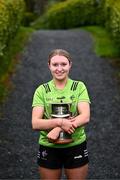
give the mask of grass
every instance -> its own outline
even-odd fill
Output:
[[[11,42],[6,54],[5,53],[3,57],[1,57],[0,66],[1,66],[0,71],[0,102],[4,102],[9,92],[12,87],[12,84],[10,80],[11,75],[15,72],[15,66],[18,62],[19,59],[20,61],[20,54],[25,46],[31,34],[34,30],[31,28],[20,27],[20,28],[12,42]]]
[[[90,26],[82,28],[83,29],[90,32],[92,34],[94,41],[94,49],[96,54],[101,57],[107,57],[107,60],[109,57],[109,61],[111,65],[115,68],[115,78],[117,79],[119,86],[120,84],[120,51],[115,44],[112,38],[111,37],[109,32],[107,32],[105,28],[97,26]]]
[[[111,37],[109,32],[108,31],[107,32],[105,28],[98,26],[89,26],[82,28],[83,29],[90,32],[90,34],[91,32],[94,38],[94,46],[95,52],[98,56],[105,57],[109,57],[111,58],[115,57],[113,58],[119,57],[119,53],[120,54],[119,50],[116,46],[112,38]]]

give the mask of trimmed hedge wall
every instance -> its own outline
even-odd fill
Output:
[[[8,45],[12,38],[14,38],[15,34],[17,31],[20,25],[21,21],[22,20],[25,8],[25,4],[23,0],[0,0],[0,57],[2,57],[7,49]]]
[[[118,0],[106,0],[105,2],[104,9],[106,17],[106,21],[105,25],[106,27],[111,33],[118,47],[120,48],[120,1]]]
[[[11,51],[14,40],[14,38],[16,35],[21,23],[22,18],[23,18],[25,7],[24,0],[0,0],[0,103],[4,101],[5,97],[8,95],[8,90],[10,87],[9,76],[10,76],[12,65],[13,67],[12,60],[12,53]]]
[[[102,22],[103,22],[104,17],[100,16],[99,17],[100,13],[101,7],[99,3],[95,0],[69,0],[64,2],[58,3],[54,5],[49,9],[48,10],[33,26],[37,28],[36,24],[37,25],[38,23],[38,28],[42,28],[57,29],[65,29],[77,27],[85,25],[92,25],[99,24]],[[103,16],[103,13],[102,14]]]
[[[116,45],[120,48],[120,0],[67,0],[63,2],[57,3],[48,9],[44,15],[40,17],[37,21],[32,24],[33,27],[37,29],[66,29],[78,27],[87,25],[99,25],[104,26],[108,29],[112,36],[115,41]]]

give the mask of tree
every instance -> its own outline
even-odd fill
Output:
[[[34,10],[37,14],[41,15],[44,11],[45,8],[48,3],[48,0],[35,0],[35,5]]]
[[[34,12],[35,0],[25,0],[26,6],[27,11],[32,12]]]

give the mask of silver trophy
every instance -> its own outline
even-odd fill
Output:
[[[59,104],[52,104],[51,111],[52,109],[51,117],[54,118],[65,118],[67,121],[68,119],[71,115],[70,110],[70,104],[67,104],[61,103]],[[73,140],[71,136],[71,135],[64,131],[61,131],[59,137],[54,143],[59,144],[66,144],[72,142]]]

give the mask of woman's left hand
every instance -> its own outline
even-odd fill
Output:
[[[77,125],[76,121],[76,117],[71,117],[69,118],[73,125],[75,129],[79,126]]]

